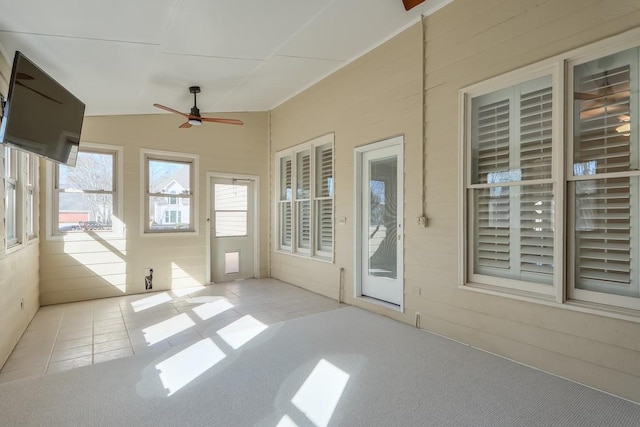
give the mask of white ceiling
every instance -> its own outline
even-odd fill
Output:
[[[21,51],[85,103],[87,115],[138,114],[159,113],[152,103],[160,103],[185,112],[194,102],[188,86],[200,85],[203,91],[198,97],[198,105],[203,112],[264,111],[275,107],[383,42],[419,20],[420,16],[432,13],[453,0],[427,0],[407,13],[399,0],[56,0],[0,0],[0,51],[11,64],[15,50]]]

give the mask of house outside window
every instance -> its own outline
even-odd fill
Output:
[[[328,260],[333,259],[333,201],[334,191],[333,168],[333,133],[280,152],[276,156],[276,163],[278,180],[276,200],[277,228],[277,251]]]
[[[195,200],[195,180],[197,164],[197,157],[185,154],[144,150],[144,187],[146,193],[144,211],[148,213],[144,228],[144,233],[183,232],[194,232],[196,228],[195,213],[193,208]]]

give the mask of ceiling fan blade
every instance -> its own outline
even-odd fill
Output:
[[[200,120],[209,122],[213,122],[226,124],[243,125],[243,121],[236,119],[215,118],[206,118],[202,117],[204,118],[200,118]]]
[[[155,103],[157,104],[153,104],[154,107],[158,108],[174,113],[187,117],[189,116],[188,114],[184,113],[166,106],[159,104]]]
[[[574,92],[574,99],[581,100],[592,100],[599,97],[601,96],[598,94],[593,94],[581,92]]]
[[[190,128],[193,126],[188,122],[186,122],[182,124],[178,127],[181,128]]]
[[[424,0],[403,0],[403,3],[406,11],[407,10],[408,11],[414,7],[424,2]]]

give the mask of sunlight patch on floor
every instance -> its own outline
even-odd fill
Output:
[[[142,330],[146,340],[149,345],[153,345],[183,331],[195,325],[194,321],[186,314],[184,313],[153,325]]]
[[[301,411],[318,427],[327,426],[341,397],[350,375],[324,359],[321,359],[292,399],[292,403]]]
[[[160,363],[155,366],[160,372],[159,376],[163,385],[168,392],[169,397],[201,375],[226,357],[223,351],[213,343],[211,339],[207,338],[197,342]]]
[[[258,335],[268,327],[266,325],[250,315],[246,315],[241,318],[221,329],[217,331],[217,334],[234,349],[238,349],[246,343]]]
[[[137,313],[164,303],[172,301],[172,298],[165,292],[163,292],[158,294],[143,298],[139,300],[132,302],[131,305],[132,309]]]
[[[277,427],[298,427],[298,426],[288,415],[284,415],[281,420],[280,420],[276,426]]]
[[[203,320],[207,320],[233,307],[233,305],[224,298],[213,302],[206,303],[196,307],[192,310]]]
[[[205,287],[201,285],[197,285],[199,286],[193,286],[181,288],[172,289],[171,291],[174,295],[174,296],[178,298],[189,295],[190,294],[196,292],[201,291],[205,289]]]

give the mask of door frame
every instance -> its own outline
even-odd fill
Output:
[[[404,289],[405,285],[404,274],[404,134],[403,134],[354,148],[354,181],[355,185],[354,200],[355,205],[354,234],[355,255],[354,260],[354,298],[372,303],[404,313]],[[401,178],[398,183],[397,216],[398,223],[402,225],[401,243],[397,261],[398,265],[398,278],[401,282],[403,291],[400,306],[377,299],[362,294],[362,257],[363,253],[362,246],[362,216],[363,212],[362,199],[362,187],[363,156],[366,152],[399,145],[401,154],[398,158],[398,166]]]
[[[212,188],[212,180],[218,178],[226,179],[249,180],[254,182],[253,200],[254,204],[253,223],[254,236],[253,241],[254,249],[253,260],[254,264],[253,269],[253,274],[255,278],[260,278],[260,272],[260,207],[259,203],[260,185],[260,180],[259,176],[255,175],[238,174],[217,172],[207,172],[206,176],[207,184],[207,197],[205,226],[206,230],[206,276],[207,283],[212,283],[212,275],[211,256],[212,252],[211,243],[211,219],[212,214],[211,210],[212,202],[211,194]]]

